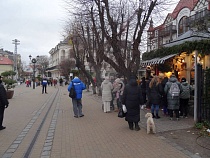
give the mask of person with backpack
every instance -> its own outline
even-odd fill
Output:
[[[75,76],[73,80],[69,83],[69,84],[67,89],[69,93],[73,85],[76,92],[76,97],[74,98],[72,98],[73,110],[75,119],[76,118],[83,117],[84,115],[82,111],[82,93],[85,88],[86,90],[86,87],[84,83],[76,76]]]
[[[164,91],[167,95],[168,108],[170,119],[171,121],[173,118],[173,111],[175,111],[175,113],[177,121],[179,120],[179,110],[180,102],[179,104],[180,100],[180,93],[182,92],[182,88],[180,82],[178,82],[178,80],[174,74],[172,74],[165,86],[164,89]]]
[[[190,94],[192,90],[192,89],[191,85],[188,84],[186,80],[186,78],[182,78],[181,81],[181,86],[183,90],[181,94],[180,95],[180,117],[183,117],[187,118],[188,112],[188,103],[190,98]]]

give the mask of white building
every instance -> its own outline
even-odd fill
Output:
[[[46,71],[48,73],[48,77],[56,78],[60,78],[62,75],[59,70],[59,64],[64,60],[70,58],[75,61],[74,57],[73,57],[71,52],[73,51],[72,46],[70,45],[66,42],[63,41],[61,42],[57,45],[56,46],[56,47],[51,49],[49,52],[50,55],[49,66]]]

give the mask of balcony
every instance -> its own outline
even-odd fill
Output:
[[[202,12],[197,12],[197,13],[187,18],[186,19],[186,26],[191,28],[194,27],[199,24],[203,24],[207,22],[209,19],[210,21],[210,11],[206,9],[207,10],[200,11]]]
[[[169,25],[171,26],[167,26],[160,30],[159,35],[161,37],[171,36],[173,34],[177,32],[176,26],[174,25]]]

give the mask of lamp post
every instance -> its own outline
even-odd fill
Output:
[[[33,63],[33,89],[35,89],[35,72],[37,71],[35,70],[35,64],[36,64],[37,60],[36,58],[32,58],[32,56],[30,54],[29,57],[32,63]],[[37,56],[37,58],[40,56]],[[32,58],[32,59],[31,59]]]

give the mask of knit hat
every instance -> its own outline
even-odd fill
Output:
[[[183,77],[181,80],[181,82],[186,82],[186,78]]]

